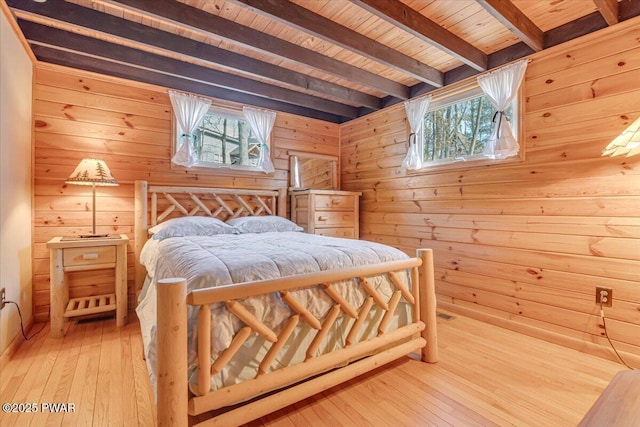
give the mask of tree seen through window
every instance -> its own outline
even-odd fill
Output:
[[[424,115],[423,132],[423,162],[457,159],[482,154],[486,143],[491,135],[495,110],[485,95],[478,96],[430,110]],[[505,115],[510,121],[512,110],[511,105],[507,110]]]
[[[260,144],[253,134],[247,121],[241,118],[219,114],[211,111],[204,117],[203,121],[194,133],[194,146],[199,163],[208,164],[214,163],[228,165],[257,166],[260,150]]]

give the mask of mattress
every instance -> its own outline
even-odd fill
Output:
[[[408,258],[406,254],[394,248],[373,242],[320,236],[298,232],[269,232],[254,234],[173,237],[162,240],[149,239],[141,252],[141,263],[146,267],[149,277],[142,291],[136,311],[140,320],[150,376],[155,390],[155,366],[156,360],[155,333],[156,313],[155,281],[163,278],[182,277],[187,279],[188,292],[195,289],[365,265]],[[252,336],[222,372],[212,378],[211,388],[215,389],[255,377],[259,363],[269,346],[258,336]],[[277,333],[293,312],[283,301],[277,293],[239,301],[256,317]],[[212,359],[230,344],[232,338],[244,325],[221,304],[212,304]],[[316,331],[301,322],[273,364],[283,366],[303,360],[305,351]],[[316,287],[293,292],[295,296],[317,319],[323,319],[334,303],[327,294]],[[195,391],[197,379],[196,335],[197,309],[189,306],[189,344],[188,363],[190,386]],[[325,353],[341,347],[352,320],[343,316],[334,325],[321,347],[321,352]],[[340,294],[354,307],[360,307],[367,295],[355,278],[335,285]],[[368,279],[385,299],[389,299],[395,289],[385,274]],[[407,304],[400,304],[392,321],[395,325],[408,323],[409,311]],[[373,309],[369,315],[372,325],[377,325],[382,313]],[[375,336],[375,327],[369,327],[362,333],[362,337]],[[409,274],[401,274],[402,279],[409,285]]]

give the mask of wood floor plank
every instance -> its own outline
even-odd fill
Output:
[[[86,336],[89,338],[85,345],[88,349],[83,356],[87,361],[86,371],[84,378],[77,375],[79,381],[83,381],[83,390],[78,405],[78,416],[76,425],[92,425],[93,421],[93,414],[95,410],[95,406],[98,393],[104,393],[104,390],[98,390],[98,371],[101,357],[102,337],[104,326],[104,322],[99,324],[95,324],[95,328],[93,336],[88,330]]]
[[[286,414],[280,413],[273,413],[265,416],[256,421],[260,421],[260,426],[265,426],[267,425],[271,427],[297,427]]]
[[[107,337],[110,342],[109,346],[111,350],[110,352],[108,369],[109,379],[109,396],[107,413],[105,417],[106,423],[102,424],[106,426],[119,425],[124,425],[124,415],[125,411],[123,405],[124,389],[124,385],[126,381],[124,374],[122,354],[123,343],[121,337],[121,328],[116,327],[114,323],[113,334],[108,334]]]
[[[122,344],[120,360],[122,361],[122,394],[119,396],[123,410],[123,421],[124,425],[135,425],[138,419],[137,408],[137,400],[132,398],[136,393],[134,374],[134,368],[133,363],[130,363],[133,357],[133,350],[131,344],[130,328],[129,325],[125,328],[121,328],[120,333],[120,339]]]
[[[4,371],[0,372],[0,400],[3,402],[11,402],[16,391],[22,382],[25,373],[29,370],[33,363],[33,358],[29,356],[32,353],[38,353],[44,342],[44,339],[38,339],[34,338],[23,342],[11,359],[12,371]],[[47,326],[38,334],[48,335],[49,331]],[[31,334],[34,333],[32,328]],[[42,327],[38,324],[38,328]]]
[[[156,426],[155,396],[151,387],[146,362],[143,358],[143,345],[139,328],[137,323],[133,322],[127,326],[130,334],[131,352],[133,371],[133,376],[135,392],[136,409],[138,416],[138,423],[142,426]]]
[[[387,409],[380,406],[373,400],[368,398],[368,393],[363,388],[358,387],[358,383],[352,380],[343,387],[338,387],[336,391],[337,391],[339,397],[349,401],[353,407],[355,411],[359,412],[366,420],[368,423],[375,419],[380,427],[386,426],[391,427],[398,424],[398,420],[394,420],[390,419]]]
[[[91,422],[91,419],[86,417],[87,412],[82,410],[83,406],[81,404],[84,393],[93,393],[95,396],[95,389],[91,390],[90,386],[91,382],[91,372],[89,369],[93,342],[94,352],[100,344],[94,342],[100,338],[100,332],[102,328],[102,324],[91,323],[86,325],[81,344],[80,351],[77,357],[77,363],[69,389],[68,396],[68,402],[75,404],[75,412],[65,413],[63,417],[63,425],[68,425],[82,417],[83,422]]]
[[[307,419],[314,420],[323,420],[321,425],[330,426],[335,426],[341,424],[340,416],[336,416],[336,408],[331,402],[327,401],[320,396],[315,395],[311,397],[303,402],[298,402],[296,407],[298,411],[304,413]]]
[[[350,401],[340,396],[337,389],[331,389],[321,393],[321,397],[333,403],[335,407],[339,408],[343,422],[356,426],[362,426],[367,424],[366,418],[358,411],[353,407]]]
[[[408,401],[416,401],[415,396],[422,396],[416,402],[423,411],[430,413],[447,423],[452,424],[460,423],[462,421],[465,426],[488,426],[497,425],[488,419],[447,396],[428,384],[415,382],[413,376],[400,366],[396,369],[389,370],[389,375],[387,376],[386,383],[389,387],[389,393],[397,394],[397,396]],[[402,360],[397,363],[409,363],[409,360]]]
[[[336,426],[482,426],[529,425],[564,426],[577,424],[617,372],[624,369],[620,364],[457,315],[450,320],[438,319],[440,363],[429,364],[410,358],[402,358],[364,375],[249,423],[246,427]],[[116,328],[114,318],[80,325],[69,321],[64,339],[48,339],[48,330],[20,347],[8,363],[0,368],[3,390],[3,402],[36,402],[65,400],[76,405],[76,413],[66,413],[61,417],[48,414],[0,414],[0,426],[42,425],[83,426],[156,426],[154,399],[142,354],[142,344],[139,326],[132,314],[130,324],[122,328]]]
[[[545,347],[547,351],[539,351],[534,345],[528,346],[526,354],[521,354],[515,359],[511,345],[518,345],[518,341],[514,340],[498,343],[494,349],[488,350],[479,345],[481,341],[476,337],[470,337],[463,341],[477,350],[472,354],[459,353],[451,355],[445,363],[451,363],[450,370],[468,378],[478,374],[486,381],[499,378],[503,381],[509,381],[518,377],[526,380],[520,389],[508,392],[512,398],[518,397],[534,403],[538,400],[538,396],[544,391],[544,401],[550,399],[561,403],[560,407],[551,413],[560,414],[569,410],[580,412],[585,410],[583,392],[591,393],[597,388],[591,384],[598,379],[585,375],[578,375],[571,369],[558,369],[558,359],[551,357],[553,348]],[[478,362],[480,358],[489,358],[498,363],[495,367],[488,366],[480,372],[476,372],[464,369]],[[581,355],[576,355],[572,361],[566,360],[564,365],[580,366]],[[459,339],[464,339],[458,332],[452,331]],[[539,391],[532,395],[531,391]],[[609,381],[603,381],[604,386]],[[493,350],[502,350],[497,353]]]
[[[41,402],[40,398],[50,374],[53,364],[54,364],[64,340],[60,338],[50,338],[47,333],[46,336],[40,337],[44,342],[38,353],[34,355],[34,359],[30,369],[25,375],[23,380],[10,402],[13,403],[32,405],[37,405]],[[30,424],[34,417],[40,417],[40,413],[12,412],[7,414],[3,414],[0,424],[5,423],[10,426],[26,426]]]
[[[80,352],[82,339],[86,331],[86,325],[81,325],[65,338],[51,373],[40,398],[40,411],[43,412],[42,417],[35,417],[29,426],[35,427],[44,426],[56,426],[61,424],[65,414],[66,406],[55,406],[58,404],[66,404],[69,402],[68,397],[72,381],[77,368],[78,357]],[[47,415],[46,419],[43,415]]]
[[[305,401],[306,405],[300,406],[299,402],[294,404],[290,408],[295,410],[289,413],[288,412],[288,417],[292,423],[296,426],[316,425],[319,427],[327,427],[330,425],[325,422],[325,420],[316,418],[316,417],[312,408],[313,403]]]
[[[121,389],[122,378],[117,375],[121,375],[118,362],[114,362],[113,359],[119,358],[120,354],[119,342],[116,350],[116,342],[119,334],[114,322],[108,321],[104,326],[102,337],[102,342],[98,370],[96,397],[93,416],[92,425],[97,427],[113,425],[122,425],[122,414],[119,408],[115,407],[110,410],[110,405],[115,405],[116,395],[116,389]],[[115,368],[115,372],[111,370]]]
[[[420,406],[415,404],[415,395],[407,395],[403,393],[397,394],[395,399],[389,401],[388,397],[393,388],[390,384],[391,381],[389,373],[396,370],[380,369],[368,378],[366,390],[370,393],[371,400],[380,404],[391,414],[399,413],[406,417],[402,424],[416,422],[421,425],[437,424],[440,425],[452,425],[450,422],[444,419],[437,413],[429,410],[423,411]],[[397,366],[401,368],[402,364]],[[401,384],[400,388],[404,387]]]
[[[517,419],[504,412],[502,408],[498,406],[498,399],[493,393],[492,388],[484,389],[477,387],[470,381],[453,376],[449,376],[445,371],[437,376],[417,380],[432,385],[455,401],[460,402],[470,410],[487,418],[493,423],[500,425],[513,425],[517,424]]]

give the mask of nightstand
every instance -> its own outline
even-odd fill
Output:
[[[126,235],[115,235],[102,238],[76,238],[56,237],[47,242],[47,247],[50,251],[50,309],[51,337],[60,337],[64,335],[64,318],[114,311],[116,312],[116,325],[121,326],[127,325],[127,244],[129,240]],[[115,268],[115,293],[70,299],[66,273],[71,272],[104,269]]]

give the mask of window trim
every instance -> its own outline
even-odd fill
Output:
[[[208,171],[213,172],[223,170],[245,172],[251,174],[260,174],[264,176],[265,172],[257,166],[218,163],[212,162],[204,162],[198,163],[189,168],[171,163],[171,168],[178,170],[189,170],[198,169],[200,173]],[[206,114],[212,113],[225,117],[247,121],[241,109],[232,108],[219,105],[212,104]],[[179,124],[174,114],[171,115],[172,131],[171,158],[174,156],[178,148],[180,133]],[[272,138],[269,138],[268,153],[273,163],[272,148]],[[266,175],[269,176],[274,174],[272,173]],[[273,129],[271,136],[273,136]]]
[[[467,159],[458,158],[429,161],[423,161],[419,169],[415,170],[406,170],[407,174],[422,174],[426,172],[459,169],[464,168],[497,164],[507,164],[525,161],[524,120],[524,81],[523,81],[513,102],[514,112],[512,125],[515,125],[514,133],[520,146],[518,155],[505,159],[492,159],[479,154]],[[427,113],[437,108],[443,107],[477,96],[482,91],[475,77],[471,81],[452,87],[446,87],[432,92],[432,98]],[[422,128],[417,139],[418,148],[421,155],[424,151],[424,133]],[[408,135],[411,131],[407,120],[406,134]]]

